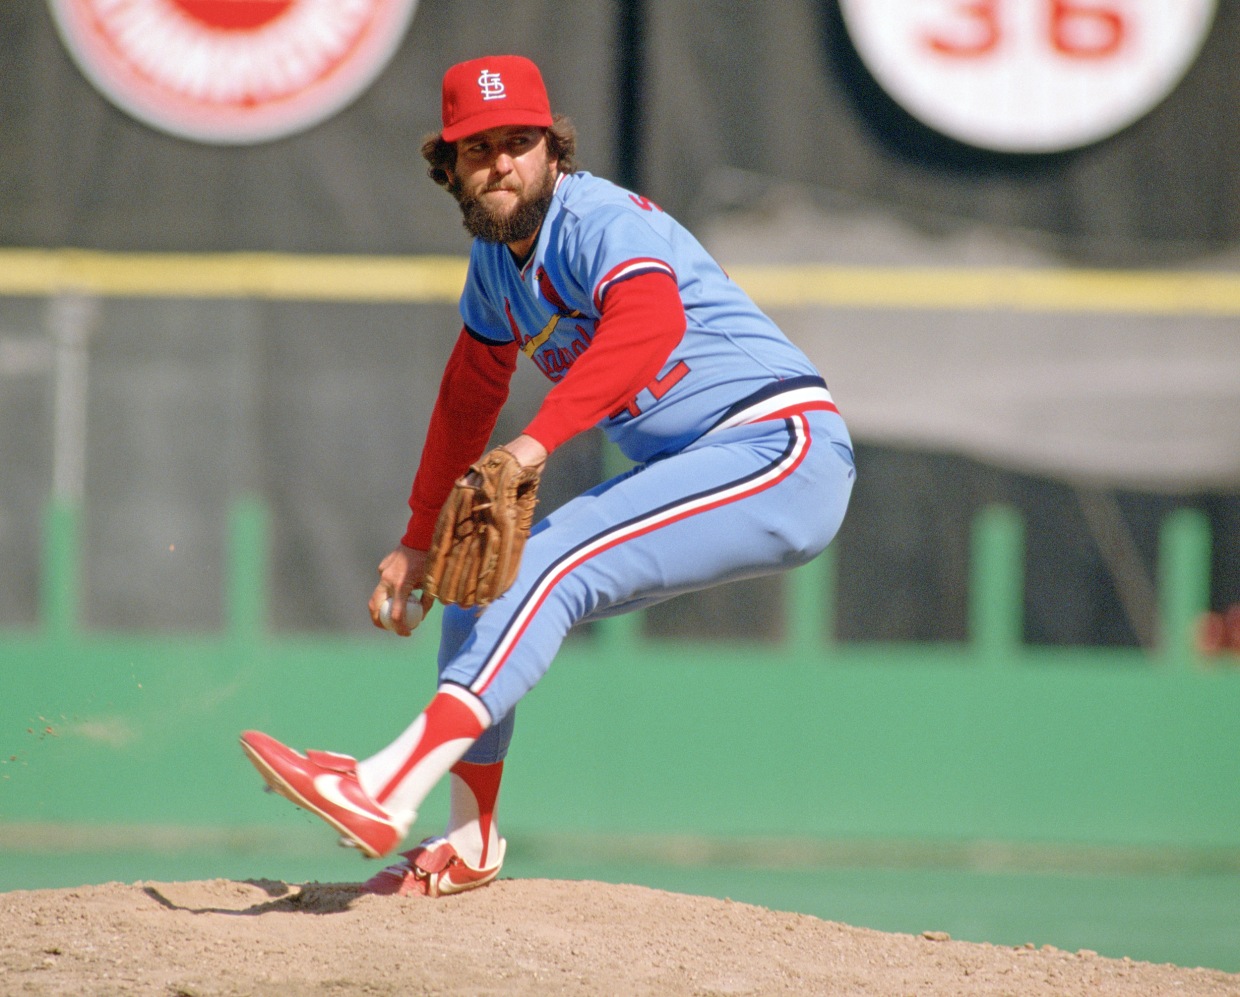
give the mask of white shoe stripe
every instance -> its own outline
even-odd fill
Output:
[[[333,773],[316,775],[313,780],[313,784],[317,792],[326,800],[335,806],[368,819],[391,825],[392,821],[384,816],[378,816],[374,811],[361,808],[343,794],[340,785],[344,777]]]

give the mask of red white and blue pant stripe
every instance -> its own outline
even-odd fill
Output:
[[[567,632],[577,623],[633,610],[697,589],[792,568],[810,560],[828,546],[843,518],[854,479],[851,447],[845,427],[824,387],[812,385],[761,393],[729,413],[689,448],[615,477],[560,507],[538,524],[527,545],[514,587],[480,613],[450,606],[445,613],[439,660],[441,681],[462,685],[478,695],[497,722],[471,750],[466,760],[483,763],[502,759],[510,739],[513,707],[546,673]]]

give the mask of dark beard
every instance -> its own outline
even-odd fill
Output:
[[[459,179],[453,181],[448,189],[457,200],[462,212],[462,224],[472,236],[492,243],[511,243],[529,238],[537,232],[553,197],[557,177],[555,171],[548,170],[541,185],[528,200],[521,200],[513,214],[506,217],[495,217],[480,198],[467,195],[462,191]]]

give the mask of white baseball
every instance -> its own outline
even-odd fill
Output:
[[[424,615],[420,601],[413,596],[406,602],[405,615],[405,623],[410,630],[415,629],[422,621]],[[385,629],[395,632],[392,619],[393,600],[389,598],[384,601],[380,611],[380,621]]]

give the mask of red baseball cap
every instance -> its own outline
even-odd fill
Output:
[[[443,141],[451,142],[490,128],[511,125],[549,127],[553,121],[546,89],[539,68],[529,59],[514,54],[479,58],[454,65],[446,72],[443,80],[442,101]]]

